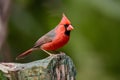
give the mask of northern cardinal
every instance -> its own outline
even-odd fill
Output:
[[[53,55],[49,52],[47,51],[52,51],[56,50],[61,47],[65,45],[69,40],[70,36],[70,31],[74,29],[71,24],[71,23],[65,15],[63,13],[63,16],[59,24],[53,29],[47,33],[37,40],[34,46],[28,50],[24,52],[18,56],[17,57],[16,59],[19,59],[31,53],[32,51],[37,50],[42,50],[49,54],[49,55]]]

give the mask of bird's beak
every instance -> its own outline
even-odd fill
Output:
[[[67,28],[68,31],[70,31],[74,29],[72,25],[69,25]]]

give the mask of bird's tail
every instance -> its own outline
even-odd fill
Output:
[[[36,49],[32,48],[30,48],[30,49],[24,52],[18,56],[17,55],[16,60],[24,58],[25,56],[29,54]]]

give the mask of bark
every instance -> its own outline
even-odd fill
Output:
[[[28,63],[23,64],[17,63],[1,63],[0,65],[0,69],[6,76],[9,80],[75,80],[76,72],[75,66],[74,66],[73,62],[70,57],[61,52],[61,53],[56,55],[50,56],[42,60],[40,60]]]

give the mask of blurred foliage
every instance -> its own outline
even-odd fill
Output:
[[[0,72],[0,80],[7,80],[7,79],[2,72],[1,70]]]
[[[12,56],[14,61],[15,57],[24,51],[32,47],[35,41],[41,36],[56,26],[59,22],[63,13],[67,14],[66,15],[71,21],[75,29],[71,32],[71,39],[68,44],[61,49],[59,50],[66,52],[67,55],[71,56],[76,66],[77,70],[77,79],[75,80],[120,80],[120,0],[13,0],[12,5],[11,14],[9,22],[9,29],[8,40],[11,51]],[[17,62],[28,62],[46,57],[48,55],[41,51],[36,51],[34,52],[24,59]]]

